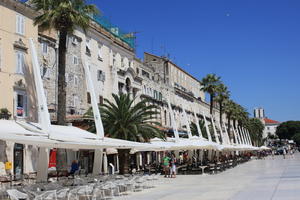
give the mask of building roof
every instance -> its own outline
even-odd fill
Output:
[[[271,120],[273,119],[264,118],[265,125],[266,124],[280,124],[280,122],[279,121]]]
[[[144,55],[147,54],[151,56],[155,57],[159,59],[164,59],[170,63],[178,69],[180,70],[187,75],[198,82],[200,82],[198,79],[186,71],[182,68],[180,67],[176,64],[167,58],[155,55],[148,52],[144,52]]]

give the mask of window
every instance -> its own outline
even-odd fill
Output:
[[[98,43],[98,60],[103,61],[102,52],[101,54],[102,44]]]
[[[69,82],[69,74],[67,73],[65,73],[65,81],[66,83]]]
[[[25,34],[25,17],[19,14],[17,15],[16,16],[16,33],[23,35]]]
[[[136,68],[136,72],[138,76],[139,74],[139,68]]]
[[[102,105],[103,105],[103,96],[99,96],[99,104]]]
[[[158,97],[157,92],[158,91],[154,90],[154,99],[157,99]]]
[[[44,63],[41,69],[41,78],[49,78],[50,77],[49,70],[45,64]]]
[[[161,102],[162,100],[162,94],[163,93],[159,92],[159,97],[158,97]]]
[[[89,92],[87,92],[87,103],[90,104],[91,104],[91,97]]]
[[[122,56],[121,61],[121,67],[124,67],[125,66],[124,62],[124,58]]]
[[[27,111],[27,99],[26,92],[24,91],[16,91],[15,94],[16,94],[15,99],[15,112],[17,117],[26,117]]]
[[[144,76],[148,78],[150,77],[150,74],[147,72],[143,70],[142,71],[142,76]]]
[[[78,78],[75,74],[74,76],[74,85],[77,86],[78,84]]]
[[[116,54],[113,54],[113,66],[115,66],[116,62]]]
[[[73,56],[73,63],[74,65],[78,65],[78,57],[74,55]]]
[[[48,52],[48,43],[44,42],[42,44],[42,50],[43,54],[47,54]]]
[[[77,95],[73,95],[73,107],[76,108],[79,104],[79,99]]]
[[[16,53],[16,73],[19,74],[24,74],[24,54],[25,53],[18,51]]]
[[[105,79],[105,74],[102,70],[98,70],[97,73],[97,80],[99,81],[103,81],[104,83]]]
[[[71,39],[71,41],[73,45],[77,45],[78,44],[77,39],[75,36],[72,36]]]
[[[90,42],[91,39],[90,38],[86,38],[86,54],[91,55],[91,51]]]
[[[164,124],[167,125],[167,113],[165,109],[164,112]]]

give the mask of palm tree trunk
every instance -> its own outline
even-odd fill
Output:
[[[223,109],[223,105],[222,104],[224,103],[220,102],[219,102],[220,116],[220,123],[222,126],[222,117]]]
[[[67,32],[65,31],[60,31],[59,38],[59,49],[58,68],[58,97],[57,116],[57,123],[60,125],[65,125],[66,123],[66,84],[65,79],[66,59],[66,53],[67,49],[66,48],[67,36]]]
[[[227,116],[228,122],[228,129],[227,129],[229,134],[230,140],[232,138],[231,129],[230,123],[231,119],[231,115],[229,115]]]
[[[119,165],[119,173],[122,174],[129,174],[129,162],[130,154],[129,156],[130,150],[131,149],[118,149]]]
[[[66,59],[66,53],[67,49],[66,48],[67,36],[67,32],[65,31],[60,31],[59,38],[59,47],[58,52],[59,50],[58,61],[58,92],[57,119],[57,124],[61,125],[65,125],[66,123],[66,84],[65,79]],[[57,149],[57,169],[61,169],[62,170],[66,169],[67,163],[67,153],[65,149]]]
[[[210,114],[214,113],[213,112],[213,101],[214,97],[213,94],[210,94]]]

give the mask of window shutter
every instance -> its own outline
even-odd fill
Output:
[[[19,53],[21,54],[21,74],[24,74],[25,62],[25,58],[23,53]]]
[[[25,34],[25,17],[23,16],[21,16],[21,34]]]
[[[23,62],[22,61],[23,57],[22,59],[22,54],[19,52],[17,52],[16,55],[16,73],[21,74],[23,74],[22,64]]]
[[[16,33],[17,33],[21,32],[19,31],[20,29],[20,16],[18,15],[16,15]]]

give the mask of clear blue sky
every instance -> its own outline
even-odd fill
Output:
[[[126,1],[122,0],[90,0],[98,5],[104,15],[121,28],[128,31],[138,31],[137,38],[137,56],[141,58],[145,50],[160,55],[168,53],[173,61],[193,75],[200,79],[209,73],[215,73],[220,76],[231,92],[233,100],[246,107],[252,115],[253,108],[260,106],[265,108],[266,115],[272,119],[281,121],[292,120],[300,120],[300,0],[189,0],[185,1],[179,0],[153,0],[149,1],[133,0]]]

